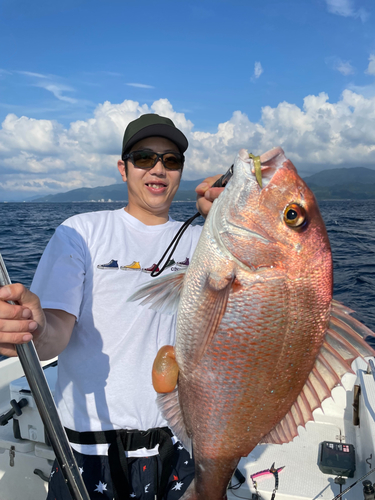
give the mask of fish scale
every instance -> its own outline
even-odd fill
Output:
[[[332,300],[332,260],[328,236],[314,196],[279,147],[261,156],[262,188],[254,174],[253,163],[245,150],[241,150],[234,164],[232,177],[224,191],[212,206],[187,273],[155,281],[134,294],[133,299],[143,299],[142,304],[158,302],[163,311],[174,312],[175,298],[170,298],[170,290],[180,289],[180,302],[178,307],[175,358],[170,360],[170,365],[179,369],[178,379],[169,379],[158,399],[160,407],[171,428],[188,449],[193,449],[196,467],[195,479],[181,500],[220,500],[226,497],[226,488],[241,456],[247,456],[258,443],[287,443],[298,434],[298,427],[313,419],[313,412],[330,393],[357,356],[373,355],[374,351],[362,338],[374,334],[349,315],[352,311]],[[159,354],[153,366],[159,367]]]
[[[195,406],[198,410],[187,417],[186,422],[188,427],[190,418],[199,429],[204,436],[209,435],[211,440],[215,443],[216,449],[220,455],[220,441],[228,442],[227,436],[221,433],[221,426],[215,426],[216,420],[229,419],[230,415],[236,414],[235,424],[229,432],[232,440],[235,439],[246,446],[245,455],[248,447],[243,438],[243,428],[249,424],[255,417],[260,419],[260,415],[254,412],[270,408],[267,415],[277,423],[280,419],[277,413],[286,414],[282,407],[278,410],[270,404],[263,403],[263,407],[258,405],[264,393],[268,388],[276,386],[273,373],[285,368],[276,366],[272,369],[271,361],[275,359],[275,354],[280,346],[279,363],[284,359],[283,352],[284,345],[278,342],[279,325],[278,318],[274,318],[273,330],[267,326],[267,336],[262,336],[265,327],[260,320],[256,322],[253,318],[262,318],[249,310],[247,315],[243,315],[242,325],[232,323],[232,309],[236,311],[246,303],[251,303],[253,297],[260,298],[256,287],[252,294],[243,293],[239,301],[234,297],[229,297],[226,313],[216,334],[215,339],[209,347],[200,365],[195,369],[201,373],[195,375],[194,383],[198,384],[197,388],[187,398],[195,401]],[[243,326],[252,320],[252,328],[243,335],[236,335],[234,343],[228,335],[230,329],[237,331],[239,326]],[[205,375],[208,371],[215,374],[218,383],[213,386],[207,387],[207,379]],[[222,401],[224,397],[228,397],[227,416],[221,405],[217,406],[217,401]],[[179,381],[179,390],[183,391],[185,380],[182,376]],[[258,301],[273,311],[273,303]],[[249,350],[249,337],[254,339],[254,348]],[[289,390],[289,380],[284,378],[286,389]],[[303,352],[295,352],[295,357],[300,358]],[[192,381],[187,378],[186,383],[191,388]],[[211,391],[215,393],[215,400],[210,396]],[[210,419],[205,418],[206,413],[210,413]],[[286,400],[285,404],[290,407],[291,403]],[[213,432],[214,427],[218,428],[218,433]],[[267,317],[267,312],[263,310],[263,315]],[[257,429],[252,428],[253,433],[257,433]],[[208,393],[203,396],[205,388]],[[254,373],[258,375],[254,381]],[[270,428],[274,425],[270,420]],[[256,439],[262,438],[262,433]],[[279,315],[284,316],[280,310]],[[231,391],[226,390],[229,386]],[[261,352],[261,356],[256,355]],[[237,370],[232,369],[236,366]]]

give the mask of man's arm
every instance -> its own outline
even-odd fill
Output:
[[[26,343],[33,339],[39,356],[42,361],[50,359],[61,353],[67,345],[71,336],[76,318],[71,314],[61,310],[51,309],[42,310],[38,296],[19,284],[14,284],[0,288],[0,354],[8,356],[17,356],[15,345]],[[18,303],[18,305],[11,305],[6,302],[10,300]]]
[[[71,337],[76,318],[75,316],[62,310],[52,309],[44,309],[46,320],[46,325],[43,332],[40,333],[35,340],[35,346],[41,361],[48,360],[60,354],[67,346]]]

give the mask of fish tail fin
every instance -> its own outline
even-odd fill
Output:
[[[300,424],[304,427],[307,422],[314,419],[312,411],[321,407],[321,403],[330,396],[333,388],[341,384],[341,379],[345,373],[355,373],[350,366],[355,359],[375,356],[375,350],[365,341],[374,337],[374,333],[364,325],[350,315],[353,311],[337,301],[332,301],[331,316],[323,345],[317,358],[314,366],[301,392],[287,414],[267,435],[262,438],[261,443],[283,444],[292,441],[298,434],[297,428]]]

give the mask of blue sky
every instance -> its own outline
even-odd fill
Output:
[[[117,182],[116,161],[121,149],[121,136],[127,123],[143,112],[158,112],[170,116],[186,133],[191,144],[185,178],[193,179],[224,170],[239,148],[245,147],[260,155],[268,147],[281,145],[303,175],[329,168],[357,166],[375,167],[375,3],[371,0],[266,0],[262,2],[227,0],[108,2],[77,0],[46,1],[1,0],[0,7],[0,163],[0,199],[18,199],[82,187],[109,184]]]

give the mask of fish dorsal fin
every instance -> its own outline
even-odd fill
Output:
[[[187,433],[183,419],[178,396],[178,386],[172,392],[168,393],[158,394],[157,399],[157,404],[162,415],[165,419],[174,434],[190,454],[192,457],[192,449],[191,440]]]
[[[177,312],[181,292],[183,285],[186,269],[183,269],[167,276],[155,279],[146,285],[141,287],[140,289],[129,297],[127,301],[129,302],[143,299],[140,305],[150,304],[150,309],[167,314],[173,314]]]
[[[283,444],[293,440],[298,434],[297,429],[299,425],[305,426],[308,421],[313,420],[313,411],[321,407],[321,403],[330,396],[333,388],[341,383],[342,376],[348,372],[354,373],[351,367],[352,362],[359,357],[374,356],[375,352],[363,338],[374,337],[374,333],[358,321],[349,315],[352,311],[336,301],[332,301],[331,316],[325,339],[312,371],[309,376],[300,394],[288,413],[267,435],[262,438],[261,443]]]

